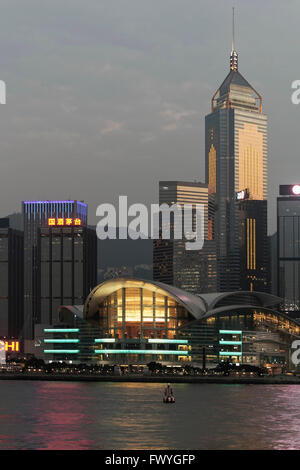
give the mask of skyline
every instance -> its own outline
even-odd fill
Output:
[[[5,201],[0,216],[20,211],[22,200],[63,198],[84,199],[89,205],[89,219],[92,224],[96,222],[96,207],[102,202],[115,203],[120,193],[128,195],[130,202],[158,202],[158,180],[205,180],[204,160],[204,117],[209,110],[211,96],[227,72],[231,47],[231,5],[224,1],[178,2],[163,0],[153,11],[147,3],[133,0],[128,11],[116,0],[114,5],[99,5],[91,1],[83,7],[80,2],[72,2],[72,16],[57,2],[41,7],[34,1],[28,2],[26,11],[4,2],[1,20],[1,78],[7,83],[7,104],[2,106],[1,121],[2,163],[2,197]],[[291,82],[300,77],[293,57],[297,57],[296,20],[300,7],[294,0],[281,11],[281,2],[272,1],[272,23],[269,22],[271,2],[235,1],[235,46],[239,55],[240,71],[264,97],[264,112],[269,116],[269,234],[275,231],[275,207],[279,184],[297,183],[297,120],[300,108],[291,102]],[[17,173],[21,175],[13,192],[11,187]],[[12,16],[16,28],[10,28]]]

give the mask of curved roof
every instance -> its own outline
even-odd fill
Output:
[[[280,303],[281,298],[265,293],[259,292],[241,291],[222,293],[213,293],[194,295],[176,287],[159,282],[139,279],[123,278],[119,278],[106,281],[97,286],[91,291],[86,300],[84,307],[84,318],[92,318],[98,309],[98,305],[107,297],[121,288],[131,287],[142,288],[164,295],[168,295],[189,311],[190,314],[196,319],[207,317],[218,308],[223,309],[234,306],[249,307],[257,306],[264,307],[271,307]]]
[[[83,305],[75,305],[73,306],[61,305],[58,310],[59,318],[61,322],[71,322],[73,321],[73,317],[78,317],[82,319],[83,317]]]
[[[153,292],[156,292],[163,295],[167,295],[171,297],[188,310],[196,319],[200,319],[206,311],[206,306],[205,301],[201,298],[176,287],[158,282],[138,279],[122,278],[117,278],[102,283],[95,287],[88,296],[84,308],[84,314],[85,318],[92,318],[99,305],[105,298],[121,288],[131,287],[144,288]]]

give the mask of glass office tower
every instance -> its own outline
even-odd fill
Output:
[[[40,292],[39,301],[40,323],[50,325],[58,322],[58,308],[62,305],[82,305],[87,295],[94,287],[97,283],[97,239],[95,229],[91,229],[85,226],[77,225],[52,226],[48,226],[39,228],[38,233],[38,257],[39,261],[38,272],[38,276],[40,280]]]
[[[18,338],[22,339],[23,315],[23,308],[24,282],[23,271],[24,265],[23,261],[24,257],[24,239],[23,232],[10,227],[9,218],[2,218],[0,221],[0,337]]]
[[[267,218],[267,200],[255,200],[245,199],[237,202],[238,204],[240,220],[240,255],[241,277],[240,286],[242,290],[268,292],[270,284],[270,279],[267,267],[270,266],[268,255]]]
[[[63,220],[80,218],[82,227],[87,224],[87,206],[84,202],[73,200],[68,200],[62,201],[56,200],[50,201],[24,201],[22,205],[24,225],[24,326],[23,330],[24,338],[28,340],[32,340],[34,336],[34,325],[41,322],[41,316],[40,295],[41,283],[39,265],[40,266],[38,249],[39,239],[39,228],[48,224],[48,219]]]
[[[300,318],[300,223],[300,185],[280,185],[280,195],[277,199],[277,229],[278,241],[277,245],[278,255],[278,294],[283,300],[281,307],[283,311],[296,318]]]
[[[172,237],[169,239],[163,239],[160,232],[160,239],[154,240],[153,261],[153,279],[171,285],[178,287],[192,293],[197,294],[204,292],[212,292],[216,290],[216,262],[215,243],[213,239],[212,213],[213,211],[212,204],[208,192],[208,185],[197,182],[169,181],[163,181],[159,183],[159,204],[167,204],[169,207],[176,204],[182,207],[186,204],[190,204],[195,210],[196,204],[202,204],[204,208],[204,247],[200,250],[186,250],[186,239],[177,240]]]
[[[205,117],[205,126],[206,182],[209,186],[209,192],[215,195],[216,210],[214,220],[217,250],[218,270],[218,291],[229,291],[241,288],[241,276],[240,223],[239,207],[236,198],[236,194],[241,191],[247,191],[250,200],[257,201],[265,201],[267,197],[267,118],[262,111],[262,98],[240,73],[238,69],[238,57],[236,52],[233,48],[230,60],[230,71],[226,78],[213,96],[211,103],[211,113]]]

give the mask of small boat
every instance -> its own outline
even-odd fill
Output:
[[[163,402],[166,403],[175,403],[175,398],[173,394],[173,391],[170,385],[171,384],[168,384],[164,391]]]
[[[175,399],[174,396],[167,396],[169,397],[164,397],[163,400],[164,403],[175,403]]]

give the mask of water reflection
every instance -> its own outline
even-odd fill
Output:
[[[67,383],[53,382],[10,382],[1,382],[0,391],[0,449],[7,449],[240,449],[300,449],[300,386],[294,385],[275,386],[252,385],[189,385],[181,384],[175,386],[176,404],[170,406],[162,403],[162,391],[164,386],[160,384]]]

